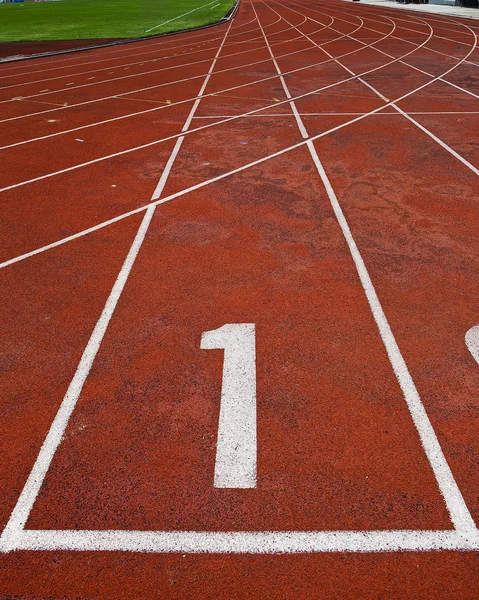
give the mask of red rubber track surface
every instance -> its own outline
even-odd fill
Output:
[[[332,0],[243,0],[234,19],[206,31],[0,66],[0,197],[1,383],[0,598],[477,598],[479,593],[479,420],[479,366],[465,344],[465,333],[479,323],[478,180],[479,72],[478,25],[469,21]],[[201,334],[229,323],[256,324],[258,483],[254,489],[213,488],[223,362],[223,352],[200,350]],[[179,547],[169,554],[154,548],[110,547],[99,539],[100,532],[207,532],[215,539],[224,532],[327,532],[340,534],[323,552],[289,545],[238,550]],[[340,546],[350,533],[389,532],[392,541],[376,548]],[[435,531],[455,543],[394,545],[401,531],[421,537]],[[62,539],[66,531],[94,533],[92,545]],[[62,428],[57,423],[76,384],[76,396]],[[49,434],[59,436],[47,460]]]

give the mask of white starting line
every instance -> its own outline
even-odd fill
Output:
[[[408,551],[479,551],[479,531],[465,536],[454,530],[427,531],[422,530],[354,531],[316,531],[242,532],[177,531],[65,530],[24,530],[8,543],[0,541],[0,552],[20,550],[41,551],[120,551],[162,553],[209,553],[288,554],[330,552],[370,553]]]

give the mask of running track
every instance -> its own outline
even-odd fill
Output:
[[[1,522],[0,593],[2,597],[53,598],[139,598],[166,597],[477,598],[479,530],[479,368],[478,291],[479,59],[476,22],[331,0],[242,0],[236,16],[224,25],[162,39],[4,65],[0,68],[1,318]],[[217,485],[215,457],[223,373],[223,351],[207,350],[201,334],[238,322],[251,324],[253,366],[240,366],[239,395],[256,388],[257,470],[247,485]]]

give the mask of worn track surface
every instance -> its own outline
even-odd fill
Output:
[[[479,81],[478,25],[464,20],[392,10],[336,0],[243,0],[234,19],[217,27],[161,39],[0,66],[0,270],[1,310],[0,594],[2,598],[429,598],[477,598],[479,594],[479,363],[479,333],[465,334],[479,323],[478,179]],[[202,333],[236,322],[256,325],[257,487],[214,487],[224,352],[200,349]]]

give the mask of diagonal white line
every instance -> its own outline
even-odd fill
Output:
[[[43,444],[22,491],[0,538],[0,542],[3,546],[11,548],[15,546],[16,540],[24,527],[47,472],[49,468],[80,395],[86,379],[90,371],[112,317],[144,240],[156,208],[156,203],[152,203],[148,208],[108,298],[88,342],[76,371]],[[166,176],[161,178],[153,196],[160,195],[174,161],[181,145],[183,138],[179,138],[167,166],[168,170]],[[203,84],[200,93],[204,91],[234,20],[232,20],[229,25]],[[192,108],[184,125],[183,130],[187,129],[200,101],[199,98]]]
[[[363,259],[333,188],[318,155],[313,142],[308,140],[307,146],[325,188],[349,249],[366,296],[393,369],[409,409],[413,421],[419,434],[422,445],[430,464],[456,530],[465,534],[477,535],[476,526],[445,457],[437,437],[387,319]],[[305,126],[294,107],[293,111],[303,136],[308,136]],[[279,74],[281,72],[270,48],[270,53]],[[360,78],[361,81],[383,98],[379,92]],[[350,73],[355,74],[338,60],[336,62]],[[303,35],[315,46],[315,42],[304,33]],[[286,83],[282,80],[285,92],[289,95]],[[265,33],[265,43],[269,43]],[[274,3],[283,6],[278,2]]]
[[[266,156],[262,158],[190,187],[157,201],[129,211],[91,227],[36,249],[0,263],[0,269],[16,263],[74,240],[136,214],[146,210],[152,204],[157,204],[169,201],[238,173],[294,150],[307,143],[303,141]],[[372,115],[379,113],[393,104],[402,100],[425,88],[438,79],[438,77],[428,82],[392,101],[367,113],[362,114],[353,119],[310,138],[311,140],[315,140],[339,130]],[[263,111],[274,106],[285,103],[289,103],[288,99],[281,103],[277,103],[268,107],[263,107],[245,114],[225,119],[222,123]],[[451,72],[462,63],[458,63],[446,72]],[[294,98],[294,100],[310,95],[309,93]],[[188,131],[187,133],[191,133],[209,126]],[[343,83],[355,78],[350,78],[339,82]],[[472,53],[472,49],[463,59],[464,60]],[[472,168],[469,163],[464,166]],[[338,84],[333,84],[327,88],[333,87]],[[404,55],[395,60],[403,59]]]
[[[216,3],[218,1],[216,0],[212,0],[212,1],[208,3],[184,13],[166,21],[155,26],[149,29],[145,30],[146,34],[160,27],[176,20],[187,15],[197,11],[201,9]]]

